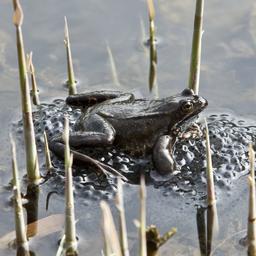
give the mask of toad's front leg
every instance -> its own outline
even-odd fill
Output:
[[[173,147],[175,143],[176,139],[175,139],[168,135],[162,135],[164,136],[159,137],[153,149],[153,162],[158,172],[163,175],[171,173],[176,170],[176,164],[174,159],[172,155],[173,151]]]

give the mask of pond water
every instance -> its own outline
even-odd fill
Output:
[[[46,0],[44,1],[22,1],[25,18],[23,28],[26,51],[33,51],[33,58],[42,102],[50,102],[56,98],[65,98],[68,92],[63,85],[66,78],[66,65],[63,38],[64,15],[68,18],[75,73],[79,83],[78,91],[101,89],[121,89],[149,97],[147,81],[149,67],[147,51],[143,44],[146,38],[148,20],[145,0],[111,0],[107,1],[91,0],[86,1]],[[256,98],[256,3],[252,0],[243,1],[233,0],[205,2],[204,27],[200,84],[200,94],[208,100],[209,106],[203,115],[208,116],[212,113],[230,113],[243,119],[255,120]],[[0,29],[0,105],[2,110],[0,114],[1,127],[0,136],[1,149],[0,154],[0,220],[0,237],[14,229],[13,210],[10,204],[11,191],[5,188],[11,178],[11,163],[8,133],[12,124],[21,118],[19,85],[15,39],[15,29],[12,23],[12,1],[2,0],[0,7],[1,24]],[[176,94],[187,86],[195,1],[189,0],[181,0],[165,1],[161,0],[156,2],[156,32],[159,42],[157,49],[158,55],[157,78],[160,97]],[[161,249],[161,255],[200,255],[197,226],[197,222],[203,215],[194,198],[184,194],[171,193],[163,195],[163,191],[153,186],[147,186],[147,224],[156,224],[162,233],[173,227],[177,227],[178,233]],[[243,175],[232,184],[230,189],[218,190],[219,235],[214,238],[212,247],[215,255],[246,255],[246,249],[237,242],[246,235],[248,194],[247,178]],[[99,199],[95,198],[89,201],[79,197],[76,201],[76,214],[79,239],[79,250],[82,255],[100,255],[103,244],[101,239]],[[137,185],[125,185],[125,202],[130,246],[134,256],[137,249],[137,231],[133,223],[139,212]],[[64,209],[64,195],[54,195],[51,200],[49,210],[45,211],[45,201],[49,188],[42,186],[39,198],[38,217],[42,218],[57,213],[62,213]],[[58,234],[53,234],[41,239],[32,238],[31,248],[38,255],[52,255],[57,251]],[[121,88],[113,85],[106,44],[111,48],[117,67]],[[18,147],[19,168],[23,174],[25,165],[23,147],[21,143]],[[15,251],[11,249],[0,250],[0,255],[15,255]],[[109,199],[110,204],[114,205],[113,200]],[[112,206],[115,216],[117,211]]]

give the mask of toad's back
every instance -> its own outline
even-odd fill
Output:
[[[177,102],[168,100],[167,99],[155,100],[137,99],[130,102],[109,102],[107,101],[103,103],[93,107],[87,112],[90,114],[97,114],[102,116],[106,118],[127,119],[131,119],[151,117],[156,116],[160,117],[161,116],[170,114],[176,111],[178,106]]]

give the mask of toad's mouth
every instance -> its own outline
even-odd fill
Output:
[[[200,112],[199,110],[197,114],[193,113],[193,115],[187,117],[183,120],[175,125],[172,130],[171,133],[175,135],[179,135],[178,134],[187,130],[188,130],[188,128],[194,124],[198,117],[198,115]]]

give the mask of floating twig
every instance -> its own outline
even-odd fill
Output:
[[[23,21],[23,12],[19,0],[14,0],[13,3],[15,9],[14,12],[13,21],[16,28],[17,46],[18,59],[19,69],[20,83],[21,97],[23,118],[24,136],[26,151],[27,174],[29,181],[33,183],[38,183],[40,179],[40,175],[38,161],[37,151],[36,146],[34,129],[32,117],[31,101],[30,99],[29,84],[27,74],[26,61],[25,56],[23,39],[21,26]]]
[[[189,88],[194,90],[195,94],[198,94],[199,90],[200,69],[201,57],[201,44],[203,31],[202,30],[203,16],[204,4],[204,0],[197,0],[196,3],[196,8],[194,22],[194,29],[192,43],[191,57],[190,64],[189,84]]]
[[[66,48],[67,60],[67,65],[68,79],[67,83],[69,87],[69,95],[72,95],[77,93],[75,76],[74,73],[72,57],[71,50],[69,34],[68,25],[66,15],[64,18],[65,22],[64,35],[64,43]]]

